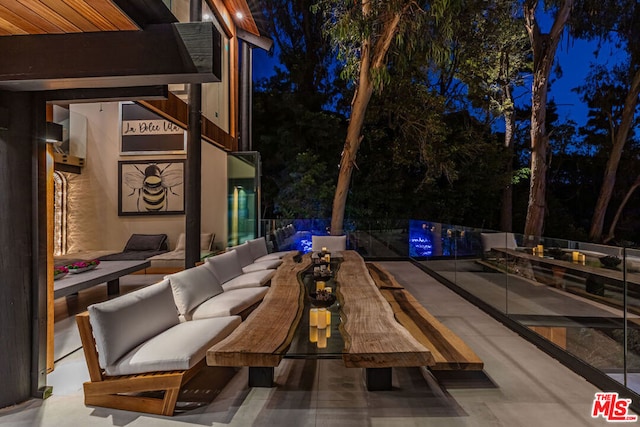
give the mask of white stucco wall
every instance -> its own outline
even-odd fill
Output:
[[[80,175],[66,174],[68,181],[68,228],[67,249],[68,253],[92,250],[121,250],[132,233],[151,234],[164,233],[168,235],[170,248],[174,247],[179,234],[185,230],[185,215],[131,216],[118,216],[118,160],[173,159],[184,159],[186,156],[121,156],[119,145],[119,104],[114,103],[76,104],[70,106],[72,119],[75,113],[86,117],[87,136],[85,165]],[[216,241],[220,248],[226,239],[227,227],[227,205],[226,198],[227,176],[227,166],[226,153],[210,144],[203,141],[202,158],[202,231],[216,233]],[[72,120],[71,127],[73,132],[74,125]]]

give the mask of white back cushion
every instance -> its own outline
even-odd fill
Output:
[[[260,257],[268,254],[268,252],[265,237],[260,237],[246,242],[249,246],[254,260],[260,258]]]
[[[205,266],[211,269],[221,284],[233,279],[234,278],[243,274],[242,268],[240,264],[238,254],[235,249],[206,259]]]
[[[177,306],[179,313],[183,315],[187,314],[200,304],[210,298],[223,292],[220,282],[210,269],[203,265],[184,270],[167,276],[166,277],[170,282],[176,306]]]
[[[200,239],[200,249],[208,251],[212,243],[213,235],[212,233],[202,233]],[[185,250],[186,238],[185,233],[180,233],[174,250]]]
[[[516,249],[517,245],[514,233],[496,232],[494,233],[481,233],[481,239],[484,252],[488,252],[493,248],[499,248]]]
[[[251,250],[247,242],[243,243],[243,244],[235,246],[228,248],[228,251],[235,250],[237,253],[241,268],[243,268],[253,263],[254,262],[254,258],[252,254]]]
[[[114,363],[130,350],[151,338],[179,323],[178,313],[174,302],[170,284],[168,280],[163,281],[104,302],[94,304],[88,307],[89,314],[98,353],[100,366],[103,368]]]
[[[342,251],[346,250],[346,235],[338,236],[320,236],[312,235],[312,251],[316,252],[321,251],[324,246],[329,252],[334,251]]]

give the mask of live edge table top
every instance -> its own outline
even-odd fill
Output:
[[[430,366],[435,364],[432,353],[421,344],[401,325],[395,319],[391,307],[379,291],[370,275],[361,256],[356,251],[344,251],[335,279],[339,306],[332,308],[334,322],[331,334],[339,332],[342,345],[335,355],[342,358],[346,367],[374,368]],[[272,280],[270,289],[260,306],[228,337],[207,351],[207,364],[214,366],[276,367],[284,357],[305,358],[327,358],[327,351],[299,351],[298,341],[309,340],[309,305],[307,299],[308,287],[303,283],[304,274],[312,265],[311,255],[300,256],[287,255]]]

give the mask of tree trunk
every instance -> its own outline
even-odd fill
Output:
[[[505,130],[504,145],[508,152],[507,168],[506,173],[509,178],[507,185],[503,188],[502,195],[501,209],[500,228],[503,232],[512,232],[513,204],[513,189],[512,182],[514,149],[513,144],[513,137],[515,125],[515,117],[513,111],[510,109],[504,112],[505,124]],[[513,106],[513,100],[508,84],[503,90],[504,95],[503,106],[506,102],[510,102]]]
[[[542,34],[536,20],[535,14],[538,4],[538,0],[526,0],[524,11],[526,26],[533,50],[534,71],[532,89],[531,142],[531,171],[529,199],[524,234],[536,238],[542,235],[546,202],[546,184],[548,137],[545,124],[546,118],[547,96],[549,78],[558,44],[571,10],[573,0],[565,0],[558,11],[549,34]]]
[[[351,108],[351,114],[344,147],[341,158],[339,174],[333,204],[330,232],[333,236],[343,234],[343,226],[346,203],[351,177],[357,154],[362,138],[361,134],[368,105],[372,95],[374,87],[370,78],[371,71],[385,66],[386,55],[396,34],[401,18],[411,5],[410,1],[403,9],[384,20],[385,24],[373,47],[371,36],[364,36],[360,54],[360,68],[358,85]],[[371,3],[367,1],[362,1],[363,16],[368,16],[371,12]]]
[[[628,138],[629,132],[633,124],[639,95],[640,95],[640,70],[635,73],[630,89],[625,99],[620,125],[617,131],[612,130],[614,140],[610,155],[606,166],[602,185],[597,202],[595,207],[589,234],[589,239],[596,242],[601,240],[605,217],[611,198],[615,184],[617,171],[624,147]],[[611,129],[616,129],[613,125]]]
[[[628,191],[620,205],[611,224],[607,236],[601,241],[606,244],[611,241],[615,236],[615,229],[620,218],[622,212],[628,201],[633,193],[640,185],[640,175]]]

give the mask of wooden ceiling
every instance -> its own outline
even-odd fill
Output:
[[[54,34],[88,32],[137,30],[141,29],[118,7],[111,0],[0,0],[0,35]]]
[[[54,34],[109,31],[128,31],[141,29],[138,23],[124,12],[118,5],[123,1],[113,0],[0,0],[0,36],[38,34]],[[237,25],[246,31],[259,36],[259,32],[246,0],[222,0]],[[243,19],[236,19],[236,12],[242,13]]]

